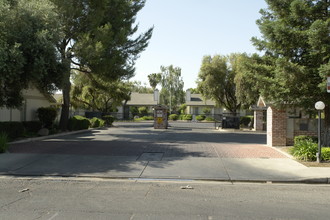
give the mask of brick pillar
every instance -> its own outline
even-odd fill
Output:
[[[255,110],[254,113],[254,130],[257,131],[263,131],[263,111],[261,110]]]
[[[267,145],[270,146],[286,146],[287,126],[287,117],[286,110],[279,110],[271,106],[267,108]]]

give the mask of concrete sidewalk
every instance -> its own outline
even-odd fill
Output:
[[[269,159],[245,158],[241,159],[233,158],[198,158],[194,157],[178,158],[163,158],[159,160],[153,155],[146,159],[134,157],[112,156],[63,155],[47,154],[13,154],[8,153],[0,155],[0,175],[29,176],[93,177],[104,178],[125,178],[148,179],[178,179],[201,180],[235,181],[250,182],[290,182],[313,183],[329,183],[330,173],[330,168],[309,168],[289,158]]]

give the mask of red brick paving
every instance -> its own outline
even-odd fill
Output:
[[[221,158],[285,158],[287,157],[283,154],[270,147],[264,146],[266,145],[259,145],[255,144],[251,145],[235,144],[228,145],[224,144],[215,144],[214,147]]]

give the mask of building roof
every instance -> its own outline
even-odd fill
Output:
[[[216,103],[212,100],[207,99],[203,98],[204,97],[200,94],[191,94],[190,96],[190,100],[186,100],[186,103],[184,103],[188,106],[212,106],[212,107],[216,105]]]
[[[127,103],[127,105],[134,106],[153,106],[157,105],[157,101],[154,100],[154,94],[142,93],[136,93],[136,92],[131,94],[131,101],[130,99]]]

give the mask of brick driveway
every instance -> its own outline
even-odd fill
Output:
[[[26,143],[12,144],[9,150],[12,153],[63,154],[92,155],[125,156],[134,156],[138,157],[147,152],[162,153],[164,157],[200,157],[241,158],[285,158],[285,156],[272,148],[265,146],[266,142],[266,134],[235,132],[220,132],[214,129],[212,124],[176,123],[171,123],[171,127],[166,130],[154,130],[151,123],[116,123],[115,127],[90,131],[80,134],[64,136],[45,140]]]

